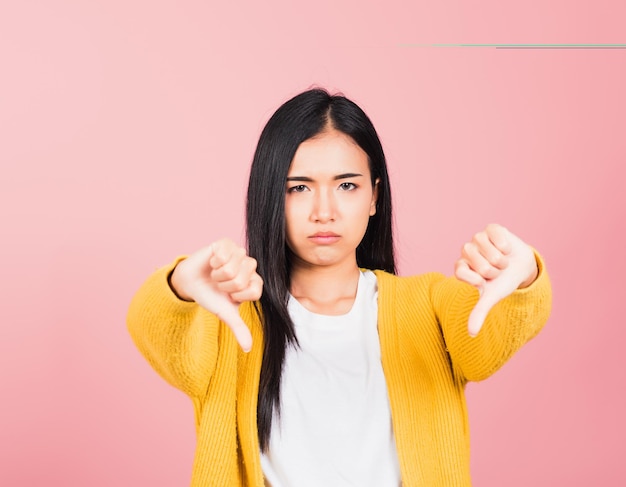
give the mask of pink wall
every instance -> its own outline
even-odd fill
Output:
[[[474,482],[480,487],[626,485],[623,441],[626,431],[624,292],[625,256],[626,50],[518,50],[431,47],[440,43],[625,43],[625,10],[620,0],[575,2],[403,2],[323,1],[296,8],[297,2],[242,2],[22,0],[0,6],[0,210],[2,255],[0,349],[0,486],[179,486],[188,484],[194,445],[192,409],[186,397],[159,380],[135,350],[125,330],[125,312],[132,293],[153,269],[220,236],[242,237],[243,198],[249,161],[262,125],[282,100],[314,84],[341,90],[364,107],[377,126],[388,155],[395,192],[401,273],[437,270],[450,273],[461,243],[489,221],[504,223],[543,252],[552,274],[555,296],[553,315],[546,330],[490,381],[469,386]]]

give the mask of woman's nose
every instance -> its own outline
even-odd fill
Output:
[[[317,193],[314,199],[314,207],[312,213],[312,217],[314,221],[323,223],[334,220],[336,216],[336,202],[334,196],[331,191],[322,190]]]

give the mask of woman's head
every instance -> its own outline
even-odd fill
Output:
[[[357,264],[361,267],[395,272],[393,249],[391,197],[385,157],[380,141],[372,123],[363,110],[350,100],[340,95],[331,95],[323,89],[312,89],[304,92],[287,101],[273,114],[261,134],[251,168],[248,190],[247,213],[247,234],[250,254],[259,261],[259,272],[266,282],[274,280],[270,274],[277,273],[288,280],[290,256],[285,244],[285,185],[290,166],[300,144],[330,129],[346,134],[364,151],[368,159],[372,186],[378,180],[376,211],[370,219],[365,235],[357,248]]]
[[[285,218],[286,238],[292,273],[300,269],[322,267],[340,272],[357,270],[356,250],[363,238],[372,217],[376,211],[376,203],[379,180],[372,184],[368,156],[349,136],[332,128],[326,128],[323,132],[301,143],[292,160],[288,173],[285,191]]]

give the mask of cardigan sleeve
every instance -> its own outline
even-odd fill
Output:
[[[523,289],[518,289],[495,305],[490,311],[481,330],[476,337],[470,337],[467,328],[469,315],[478,300],[478,291],[473,287],[454,278],[448,278],[434,282],[431,295],[436,316],[441,327],[446,348],[450,356],[453,367],[464,380],[479,381],[488,377],[496,371],[522,346],[536,335],[546,323],[550,313],[552,298],[550,282],[543,259],[535,252],[539,272],[537,279],[529,286]]]
[[[169,383],[192,397],[201,397],[206,393],[209,381],[215,369],[218,353],[219,319],[196,304],[181,300],[173,293],[168,282],[168,277],[180,259],[154,272],[144,283],[132,299],[127,316],[127,326],[135,345],[153,368]]]

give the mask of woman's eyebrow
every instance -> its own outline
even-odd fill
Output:
[[[290,177],[287,177],[286,181],[295,181],[312,182],[313,180],[312,178],[304,176],[294,176]]]
[[[334,176],[333,180],[338,180],[351,178],[358,177],[362,177],[363,175],[359,173],[345,173]],[[286,179],[288,181],[313,182],[314,180],[311,178],[306,176],[291,176]]]
[[[357,173],[343,173],[345,174],[340,174],[334,177],[335,180],[345,179],[357,177],[361,177],[364,175]]]

